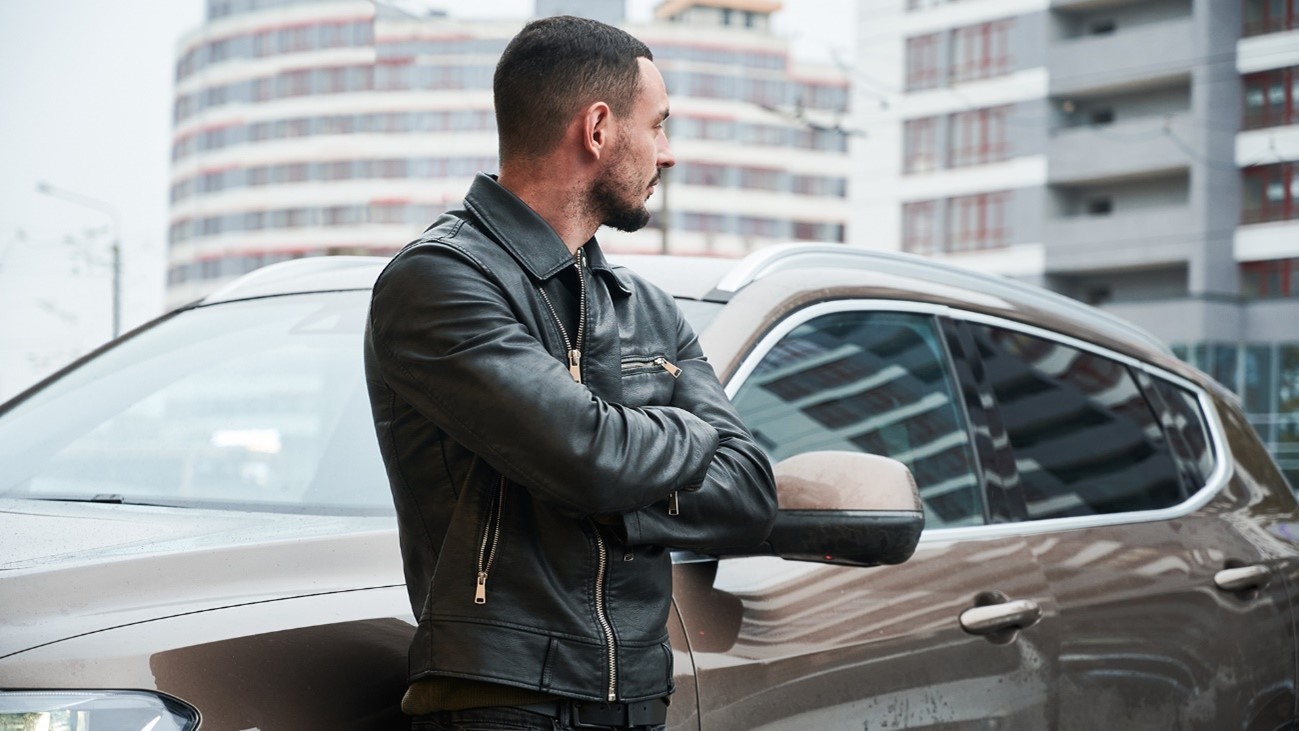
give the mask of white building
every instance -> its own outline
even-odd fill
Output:
[[[1134,321],[1172,345],[1176,352],[1240,394],[1251,419],[1294,483],[1299,484],[1299,161],[1299,4],[1261,0],[864,0],[861,7],[855,126],[868,133],[855,151],[854,242],[930,255],[1040,283]]]
[[[448,208],[458,205],[475,172],[496,170],[496,139],[490,84],[498,56],[523,23],[459,20],[440,13],[418,15],[361,0],[208,0],[208,21],[179,42],[174,123],[168,299],[170,306],[194,299],[240,274],[274,261],[302,256],[394,252]],[[787,42],[770,34],[769,19],[780,3],[754,0],[672,0],[661,4],[654,22],[627,28],[650,45],[668,83],[673,105],[669,129],[679,163],[651,202],[657,230],[628,234],[608,230],[600,236],[612,250],[738,255],[765,243],[789,240],[843,241],[848,214],[846,136],[833,126],[847,115],[848,81],[838,71],[800,67],[791,61]],[[542,2],[541,11],[582,10],[582,2]]]

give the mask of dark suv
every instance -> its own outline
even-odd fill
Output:
[[[840,247],[792,246],[766,249],[741,261],[632,257],[624,261],[677,296],[741,414],[778,468],[782,514],[769,544],[747,556],[676,554],[674,611],[670,619],[677,683],[669,720],[672,729],[1276,729],[1295,725],[1299,505],[1230,394],[1127,323],[1036,288],[911,257]],[[339,256],[274,265],[118,340],[0,408],[0,729],[31,728],[217,731],[397,728],[411,629],[390,501],[362,386],[361,335],[370,286],[383,261]]]

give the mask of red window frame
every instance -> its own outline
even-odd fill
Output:
[[[938,251],[937,238],[938,221],[937,216],[940,201],[933,200],[903,203],[902,214],[903,234],[902,247],[904,251],[919,254],[930,254]]]
[[[1299,219],[1299,163],[1283,163],[1243,169],[1243,187],[1241,223],[1246,224]],[[1279,198],[1273,198],[1271,194],[1277,189],[1281,194]]]
[[[1006,121],[1010,112],[1010,106],[1001,106],[974,110],[952,114],[950,127],[948,158],[952,167],[985,164],[1005,160],[1010,156],[1006,133]]]
[[[1299,67],[1288,67],[1242,76],[1244,91],[1242,100],[1243,108],[1242,125],[1244,129],[1257,129],[1299,123]],[[1250,107],[1250,94],[1261,94],[1263,103],[1257,107]]]
[[[952,198],[948,200],[948,234],[946,250],[950,252],[971,251],[998,248],[1006,245],[1008,237],[1006,222],[1006,207],[1009,197],[1009,192],[992,192]]]
[[[1252,36],[1288,30],[1299,27],[1299,0],[1244,0],[1242,16],[1243,23],[1242,36]]]
[[[941,34],[937,33],[909,38],[906,42],[906,88],[910,91],[935,88],[940,85],[940,66],[938,58],[938,51]]]
[[[940,167],[938,155],[937,130],[937,117],[906,120],[904,124],[904,173],[909,174],[927,172]]]
[[[1011,71],[1012,61],[1009,44],[1009,31],[1013,22],[1010,18],[954,29],[951,33],[951,79],[953,83],[989,78],[1006,74]]]
[[[1242,280],[1242,289],[1246,297],[1261,299],[1299,297],[1299,258],[1246,262],[1240,264],[1240,272]],[[1269,286],[1270,281],[1275,287]]]

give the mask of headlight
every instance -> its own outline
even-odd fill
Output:
[[[173,698],[143,691],[61,691],[15,690],[0,692],[0,731],[192,731],[198,727],[199,717],[197,710]]]

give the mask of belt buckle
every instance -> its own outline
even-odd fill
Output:
[[[575,702],[570,703],[570,720],[574,728],[606,728],[628,726],[627,719],[627,706],[623,704]]]
[[[635,704],[621,703],[593,703],[573,702],[570,706],[570,719],[574,728],[613,728],[664,724],[666,720],[666,703],[660,699]],[[661,709],[653,707],[654,703],[663,704]]]

